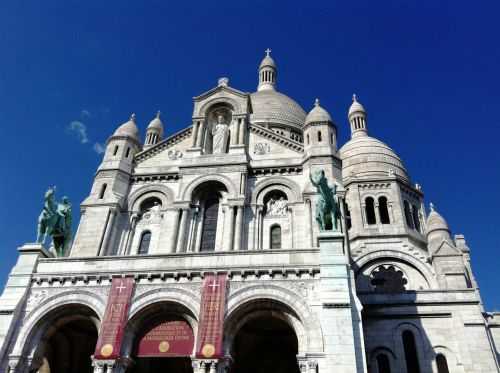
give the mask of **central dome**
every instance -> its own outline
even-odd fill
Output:
[[[288,96],[274,90],[262,90],[251,94],[251,99],[253,114],[251,114],[250,119],[252,123],[261,124],[273,123],[274,124],[280,124],[297,128],[301,130],[305,122],[306,114],[300,105]]]

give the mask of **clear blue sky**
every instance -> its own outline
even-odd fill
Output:
[[[498,22],[500,2],[440,1],[303,1],[299,3],[270,1],[204,1],[196,3],[185,1],[5,1],[0,3],[0,134],[2,139],[0,165],[2,169],[0,223],[1,242],[0,283],[5,280],[17,256],[16,247],[35,239],[36,222],[47,186],[57,184],[59,198],[67,193],[78,213],[78,205],[89,192],[93,176],[101,157],[95,150],[134,111],[142,132],[157,110],[161,110],[168,135],[191,123],[192,97],[212,88],[220,76],[228,76],[233,87],[246,91],[254,91],[257,83],[257,68],[266,48],[271,47],[279,69],[279,89],[294,98],[308,111],[317,96],[338,124],[342,144],[350,135],[345,114],[355,91],[368,111],[370,133],[391,145],[403,159],[414,182],[422,183],[427,205],[431,200],[448,221],[455,233],[464,233],[472,250],[473,266],[488,309],[499,309],[500,190],[499,151],[500,121],[498,113],[500,50]],[[86,136],[77,135],[85,125]]]

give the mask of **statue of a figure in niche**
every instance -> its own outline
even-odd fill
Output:
[[[267,214],[270,216],[286,216],[287,210],[287,200],[282,196],[277,200],[271,197],[267,203],[266,206]]]
[[[227,152],[227,148],[229,133],[229,127],[227,123],[223,114],[219,112],[217,115],[216,123],[213,123],[212,128],[212,134],[213,138],[212,147],[212,154],[221,154]]]
[[[330,230],[338,231],[339,227],[340,211],[338,197],[336,193],[337,191],[337,186],[335,183],[332,188],[329,186],[325,175],[324,170],[319,170],[310,175],[311,183],[316,187],[319,197],[316,203],[316,219],[319,225],[321,231]]]
[[[45,244],[47,236],[52,236],[53,244],[55,250],[56,256],[61,257],[65,256],[66,253],[72,238],[71,230],[72,218],[72,209],[68,197],[63,197],[60,203],[55,203],[55,187],[50,187],[45,194],[44,206],[38,220],[37,243]]]

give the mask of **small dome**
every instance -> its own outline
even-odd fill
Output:
[[[162,133],[163,133],[163,124],[160,118],[160,113],[159,110],[156,116],[149,124],[147,128],[147,130],[152,130],[150,129],[157,130]]]
[[[250,119],[252,123],[273,123],[286,125],[302,129],[305,122],[306,114],[300,105],[292,99],[282,93],[272,90],[262,90],[251,94],[251,100],[253,112]]]
[[[433,204],[431,204],[431,210],[427,218],[427,223],[426,221],[427,229],[427,234],[428,234],[434,231],[438,231],[438,230],[450,232],[449,227],[445,219],[436,211],[435,210]]]
[[[354,178],[360,179],[367,178],[385,178],[390,175],[394,175],[398,176],[404,180],[409,181],[407,172],[401,160],[395,152],[387,145],[381,141],[367,135],[360,137],[355,137],[350,140],[340,149],[339,154],[342,161],[342,176],[344,181]]]
[[[350,115],[357,112],[361,112],[366,114],[366,112],[364,108],[357,100],[357,96],[354,94],[352,99],[353,101],[353,102],[350,107],[348,112],[348,116],[352,116]]]
[[[129,120],[121,125],[117,129],[114,133],[113,136],[123,136],[130,137],[138,141],[139,141],[139,132],[135,122],[135,114],[132,114]]]
[[[330,115],[325,109],[320,106],[319,99],[316,99],[315,102],[313,109],[308,113],[306,117],[305,122],[306,125],[310,123],[317,122],[328,122],[333,123],[332,119]]]
[[[276,68],[276,66],[275,62],[271,56],[270,55],[271,51],[269,48],[265,51],[266,53],[266,55],[261,62],[259,68],[260,69],[266,66]]]

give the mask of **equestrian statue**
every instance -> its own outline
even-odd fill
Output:
[[[51,235],[56,256],[61,257],[65,256],[70,244],[72,236],[71,232],[72,214],[71,205],[67,197],[63,197],[60,203],[55,203],[55,186],[49,188],[45,194],[45,198],[43,210],[39,216],[38,221],[37,243],[45,244],[47,236]]]
[[[315,186],[319,195],[316,205],[316,219],[319,225],[321,231],[330,230],[338,231],[339,229],[340,210],[338,197],[336,193],[337,191],[337,184],[334,183],[333,187],[330,187],[326,178],[324,170],[319,170],[310,174],[311,183]]]

